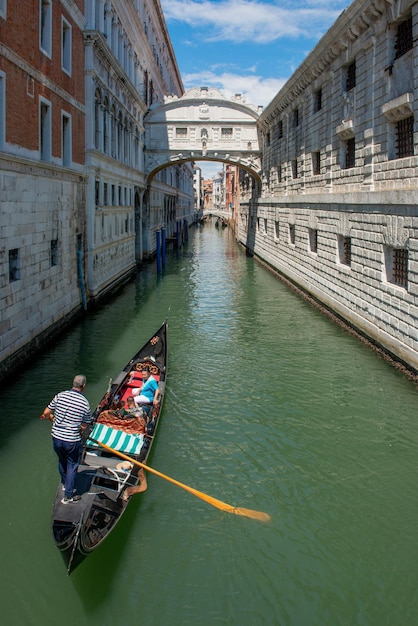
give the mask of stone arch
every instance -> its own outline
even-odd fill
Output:
[[[160,170],[169,166],[187,162],[210,161],[230,163],[248,172],[260,185],[261,179],[261,152],[257,125],[257,121],[262,109],[246,103],[243,97],[239,94],[230,99],[225,98],[221,92],[212,88],[202,87],[191,89],[180,98],[173,96],[166,97],[164,103],[152,106],[144,120],[145,132],[145,170],[149,182]]]

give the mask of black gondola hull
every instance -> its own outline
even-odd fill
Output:
[[[140,484],[140,469],[133,464],[122,463],[120,457],[102,449],[93,436],[95,429],[85,437],[75,485],[76,493],[81,498],[77,502],[64,504],[62,486],[58,486],[52,512],[52,533],[57,547],[61,552],[67,567],[68,574],[72,572],[82,561],[102,543],[114,528],[128,506],[131,494]],[[149,412],[147,429],[152,435],[137,435],[125,432],[126,424],[132,429],[132,420],[115,424],[110,428],[106,427],[106,435],[121,445],[126,442],[134,447],[133,453],[117,448],[134,460],[146,464],[154,443],[163,403],[167,370],[167,322],[165,321],[161,326],[128,363],[104,395],[93,414],[93,426],[97,428],[103,415],[110,413],[112,408],[141,384],[141,380],[136,376],[144,365],[148,365],[158,382],[160,398],[158,404],[152,406]]]

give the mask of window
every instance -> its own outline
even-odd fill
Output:
[[[50,263],[51,267],[58,265],[59,255],[58,245],[58,241],[56,238],[55,240],[51,240],[50,251]]]
[[[345,167],[346,169],[353,168],[355,165],[355,138],[349,138],[345,143]]]
[[[292,173],[292,178],[295,179],[298,177],[298,164],[297,159],[293,159],[291,163]]]
[[[13,249],[9,251],[9,282],[14,282],[20,279],[21,275],[20,274],[20,260],[19,249]]]
[[[176,128],[176,137],[180,138],[187,137],[187,128]]]
[[[96,206],[98,206],[100,202],[100,181],[96,179],[95,182],[95,202]]]
[[[280,227],[279,222],[277,219],[275,222],[275,229],[274,233],[275,235],[275,239],[277,240],[279,239],[280,231]]]
[[[283,122],[281,119],[278,123],[278,139],[282,139],[283,137]]]
[[[103,203],[106,207],[108,204],[108,184],[106,183],[104,183],[103,188]]]
[[[221,136],[223,139],[232,138],[233,134],[233,128],[221,128]]]
[[[40,40],[40,47],[42,51],[50,57],[52,56],[52,4],[51,0],[40,0],[40,34],[39,32]]]
[[[338,247],[338,259],[340,263],[344,265],[351,266],[351,237],[339,235],[337,241]]]
[[[63,112],[62,115],[62,159],[63,165],[67,167],[71,166],[72,158],[72,148],[71,125],[71,117]]]
[[[0,17],[4,19],[6,19],[7,15],[7,0],[0,0]]]
[[[293,112],[293,126],[294,128],[298,127],[300,122],[299,115],[299,110],[297,107]]]
[[[321,163],[321,158],[320,151],[316,151],[312,152],[312,174],[314,175],[318,175],[322,172],[320,171]]]
[[[347,66],[346,71],[345,89],[346,91],[350,91],[352,89],[356,86],[356,64],[355,59],[351,64]]]
[[[40,156],[41,160],[48,162],[51,160],[51,133],[52,129],[51,114],[51,104],[43,99],[40,103]]]
[[[322,88],[318,89],[313,95],[313,112],[315,113],[322,109]]]
[[[317,253],[318,238],[318,231],[319,230],[310,228],[309,231],[309,243],[310,251],[314,253]]]
[[[282,166],[280,163],[277,168],[277,173],[278,183],[282,183]]]
[[[270,132],[267,132],[266,137],[266,143],[267,147],[269,147],[271,142],[271,137]]]
[[[67,20],[62,16],[62,68],[67,74],[71,75],[72,63],[71,64],[72,48],[72,31],[71,26]]]
[[[411,116],[396,123],[396,152],[397,158],[402,158],[408,156],[412,156],[414,153],[413,126],[414,126],[414,118],[415,117]]]
[[[394,49],[395,47],[395,59],[399,58],[407,52],[412,49],[413,45],[412,20],[412,16],[410,16],[398,25],[396,35]]]
[[[386,281],[400,287],[407,289],[408,283],[408,250],[405,248],[394,248],[390,246],[385,246],[384,253],[386,276]]]
[[[293,245],[295,245],[295,225],[293,224],[289,224],[289,242]]]

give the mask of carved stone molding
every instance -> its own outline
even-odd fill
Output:
[[[383,239],[385,244],[390,246],[394,248],[406,248],[408,243],[409,237],[409,233],[408,229],[404,227],[404,218],[401,216],[392,216],[387,218],[387,223],[385,227],[383,227]]]
[[[413,102],[414,98],[412,93],[406,93],[386,103],[382,107],[382,112],[385,117],[391,122],[397,122],[411,116],[413,113]]]

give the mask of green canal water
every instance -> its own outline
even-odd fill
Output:
[[[241,251],[230,233],[208,224],[194,231],[180,255],[169,255],[163,276],[157,277],[154,265],[146,268],[108,304],[80,322],[38,358],[31,359],[11,383],[1,390],[0,480],[2,499],[0,523],[1,561],[0,609],[2,625],[11,626],[411,626],[418,624],[418,515],[417,496],[418,398],[416,386],[367,347],[335,325]],[[69,578],[50,534],[50,512],[58,477],[56,459],[51,446],[50,425],[38,417],[54,393],[68,387],[75,372],[87,374],[86,396],[94,406],[113,377],[168,314],[169,320],[169,371],[165,405],[151,464],[154,468],[226,503],[266,512],[272,517],[268,523],[225,513],[158,477],[149,475],[147,492],[133,499],[115,532]]]

